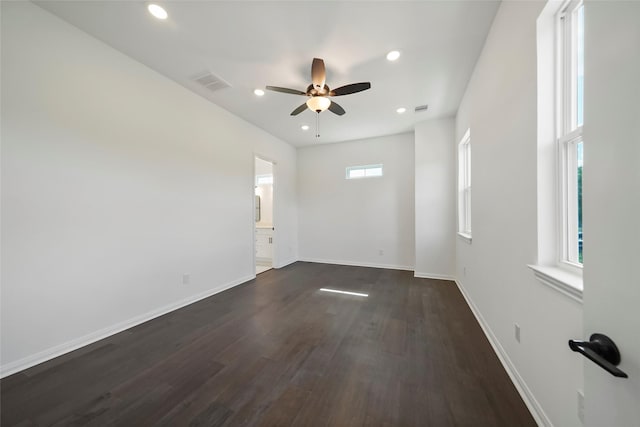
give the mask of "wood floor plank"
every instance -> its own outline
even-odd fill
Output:
[[[102,426],[106,425],[211,426],[257,425],[264,426],[493,426],[536,426],[455,284],[445,281],[414,278],[412,272],[298,262],[282,269],[263,272],[256,279],[40,365],[0,380],[1,425],[6,426]],[[320,292],[319,288],[333,288],[370,294],[366,297]]]

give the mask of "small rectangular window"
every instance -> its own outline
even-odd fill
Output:
[[[467,130],[459,144],[458,149],[458,232],[465,237],[471,238],[471,155],[470,130]]]
[[[273,175],[269,174],[265,174],[267,175],[257,175],[256,178],[256,185],[274,184],[273,183]]]
[[[584,8],[582,0],[572,0],[567,2],[558,15],[558,44],[559,50],[558,71],[558,123],[557,142],[560,155],[559,204],[562,230],[559,245],[562,249],[560,262],[580,267],[583,263],[582,220],[582,180],[584,143],[582,134],[584,109]]]
[[[346,168],[346,179],[353,179],[375,177],[379,177],[383,176],[383,164],[375,164],[377,165],[351,166]]]

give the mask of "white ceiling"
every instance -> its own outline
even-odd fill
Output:
[[[455,113],[498,6],[499,1],[303,1],[157,1],[170,13],[166,22],[155,19],[147,11],[145,1],[56,1],[46,0],[37,4],[129,56],[292,145],[299,146],[350,140],[412,131],[415,123],[432,118],[451,116]],[[308,110],[293,118],[289,112],[306,101],[306,97],[266,91],[264,97],[256,97],[252,90],[269,85],[287,87],[304,91],[311,81],[311,62],[314,57],[324,58],[327,71],[327,84],[332,88],[355,82],[370,81],[373,88],[365,92],[334,98],[348,113],[340,117],[326,110],[320,116],[320,138],[315,138],[315,113]],[[210,71],[232,86],[212,93],[193,82],[192,77]],[[396,62],[388,62],[385,57],[390,50],[400,50],[401,56]],[[414,106],[429,104],[427,112],[413,113]],[[395,112],[398,107],[407,107],[407,112],[401,115]],[[300,129],[302,124],[310,124],[310,130],[305,132]]]

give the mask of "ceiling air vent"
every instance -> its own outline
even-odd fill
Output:
[[[426,105],[423,105],[415,107],[414,112],[422,112],[427,110],[428,109],[428,105],[424,104]]]
[[[226,82],[219,77],[209,72],[205,72],[192,77],[192,80],[204,87],[209,91],[214,92],[226,88],[227,88],[232,86]]]

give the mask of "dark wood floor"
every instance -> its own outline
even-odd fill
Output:
[[[299,262],[283,269],[264,272],[257,279],[38,366],[1,380],[1,426],[61,425],[192,426],[251,425],[280,426],[535,426],[534,422],[455,285],[451,282],[412,278],[412,272],[306,263]],[[321,286],[369,293],[368,298],[320,292]]]

